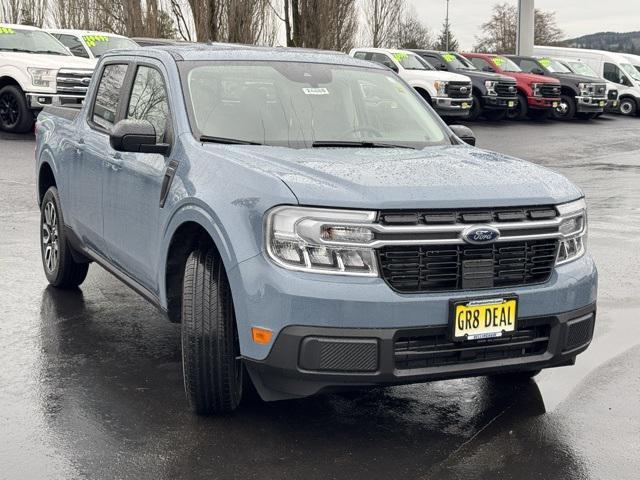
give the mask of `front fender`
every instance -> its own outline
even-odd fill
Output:
[[[23,91],[28,91],[32,89],[31,81],[25,71],[23,71],[16,67],[11,65],[2,65],[0,68],[0,79],[4,78],[8,78],[13,80],[18,83],[18,84]]]
[[[424,90],[432,97],[438,96],[433,85],[427,82],[421,81],[412,81],[408,83],[415,89],[420,89]]]

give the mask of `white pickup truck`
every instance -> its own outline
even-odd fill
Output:
[[[402,50],[373,48],[356,48],[351,50],[350,55],[359,59],[372,61],[386,66],[394,71],[420,94],[436,111],[442,117],[467,117],[473,104],[472,85],[470,78],[466,76],[454,73],[436,70],[419,56],[411,52]]]
[[[38,112],[46,106],[80,106],[84,99],[95,65],[95,61],[72,56],[66,47],[48,33],[35,27],[7,24],[0,24],[0,129],[9,132],[26,132],[31,130]]]

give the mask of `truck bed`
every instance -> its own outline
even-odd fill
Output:
[[[43,109],[43,112],[71,121],[75,120],[79,113],[80,113],[81,109],[77,108],[70,107],[56,106],[48,106]]]

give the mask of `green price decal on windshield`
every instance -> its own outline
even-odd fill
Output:
[[[492,59],[494,64],[498,66],[502,66],[504,63],[504,58],[502,57],[493,57]]]
[[[109,41],[109,37],[104,35],[85,35],[87,36],[83,36],[83,39],[87,45],[87,46],[92,47],[93,47],[99,42],[107,42]]]
[[[15,32],[12,28],[6,27],[0,27],[0,34],[15,34]]]
[[[454,54],[448,53],[444,54],[442,56],[445,61],[450,63],[451,62],[455,61],[456,58]]]
[[[538,60],[538,63],[544,67],[547,68],[551,65],[551,60],[549,59],[544,58]]]
[[[393,57],[399,62],[401,62],[407,58],[408,58],[408,54],[404,52],[397,52],[393,54]]]

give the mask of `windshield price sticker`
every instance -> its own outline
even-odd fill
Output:
[[[443,59],[447,62],[451,62],[455,61],[456,58],[454,54],[448,53],[442,55]]]
[[[548,68],[551,64],[551,60],[549,59],[544,58],[539,60],[539,64],[546,68]]]
[[[307,87],[302,89],[305,94],[308,95],[329,95],[329,93],[328,89],[324,88],[325,87],[311,88]]]
[[[109,37],[104,35],[86,35],[88,36],[83,36],[83,38],[86,43],[89,47],[92,47],[96,45],[96,43],[101,42],[107,42],[109,41]]]
[[[6,27],[0,27],[0,34],[15,34],[15,32],[12,28]]]
[[[504,64],[504,58],[500,57],[493,57],[493,63],[498,66],[500,66]]]
[[[397,52],[393,54],[393,57],[399,62],[400,62],[408,58],[408,54],[404,52]]]

